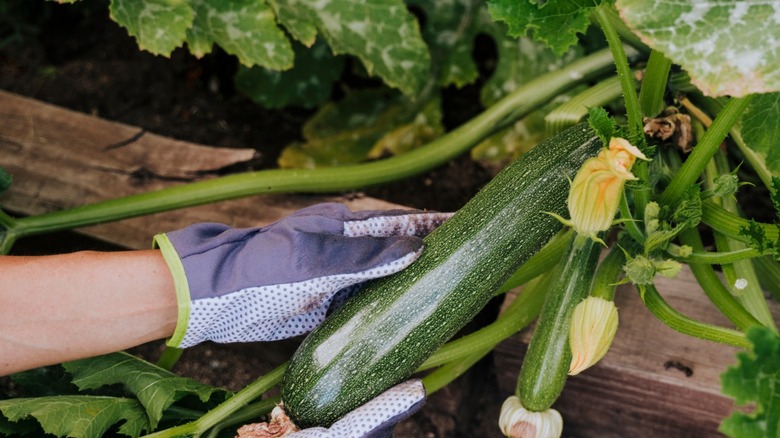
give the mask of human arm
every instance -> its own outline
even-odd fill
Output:
[[[177,323],[177,302],[172,277],[160,251],[154,250],[106,252],[85,251],[59,255],[37,256],[0,256],[0,278],[2,282],[0,293],[0,376],[31,368],[123,350],[146,342],[171,336]]]

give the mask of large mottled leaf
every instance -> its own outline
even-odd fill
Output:
[[[559,69],[580,57],[582,51],[578,48],[572,48],[561,54],[556,54],[543,43],[534,40],[528,37],[514,38],[506,38],[505,33],[505,27],[498,22],[495,28],[489,30],[497,43],[497,47],[499,56],[495,71],[483,87],[481,91],[481,100],[484,106],[490,106],[508,94],[539,76]]]
[[[13,422],[33,418],[38,421],[45,432],[59,437],[98,438],[115,425],[121,423],[118,432],[124,435],[137,437],[144,431],[149,431],[150,427],[146,412],[137,400],[125,398],[71,395],[73,396],[55,396],[6,400],[0,401],[0,413],[10,421],[5,427],[13,426]]]
[[[283,0],[267,0],[267,2],[274,10],[279,21],[291,35],[305,46],[310,48],[315,42],[317,33],[317,27],[314,22],[306,18],[306,13],[300,13],[296,7]]]
[[[162,417],[163,412],[176,401],[186,396],[191,395],[198,397],[202,402],[208,401],[214,392],[223,392],[218,389],[198,382],[192,379],[181,377],[129,354],[123,353],[115,353],[102,356],[70,362],[63,364],[64,368],[73,376],[73,383],[82,390],[95,389],[108,385],[121,384],[130,392],[136,396],[141,404],[146,410],[151,426],[154,428]]]
[[[780,429],[780,338],[773,330],[763,327],[753,327],[746,333],[753,346],[752,351],[737,353],[738,364],[721,375],[723,393],[734,398],[737,405],[752,404],[751,412],[742,412],[736,411],[721,424],[720,431],[733,438],[776,438]]]
[[[295,54],[295,65],[292,69],[282,72],[268,69],[257,66],[250,68],[241,67],[235,77],[236,87],[256,102],[268,108],[277,108],[289,106],[298,106],[306,108],[311,108],[319,106],[331,98],[334,83],[340,78],[344,65],[344,58],[332,55],[327,45],[321,41],[317,41],[309,50],[298,44],[294,44]]]
[[[110,7],[111,18],[127,29],[128,33],[136,38],[139,48],[155,54],[167,56],[176,48],[181,46],[186,36],[187,31],[192,25],[194,17],[193,10],[187,2],[174,0],[111,0]]]
[[[304,125],[303,132],[306,142],[290,145],[285,149],[279,159],[280,167],[309,168],[323,166],[332,166],[363,161],[369,158],[369,153],[378,154],[391,153],[395,150],[406,150],[408,146],[418,145],[428,141],[442,132],[441,120],[438,108],[432,109],[428,106],[422,108],[405,96],[383,90],[367,90],[351,93],[342,101],[325,105]]]
[[[780,1],[725,0],[659,0],[651,2],[643,0],[618,0],[616,5],[624,21],[649,46],[664,53],[668,58],[689,72],[692,82],[706,94],[713,96],[729,95],[733,96],[780,91]]]
[[[589,18],[592,8],[599,4],[601,0],[549,0],[545,1],[531,0],[488,0],[488,9],[494,20],[503,22],[507,24],[509,34],[516,37],[522,37],[530,33],[534,39],[545,42],[556,54],[560,55],[578,43],[578,34],[586,31],[590,23]]]
[[[325,0],[317,2],[306,0],[275,0],[285,12],[286,22],[290,23],[291,17],[297,17],[297,22],[312,23],[329,44],[335,54],[350,54],[359,58],[369,73],[380,77],[387,84],[400,90],[407,95],[413,96],[420,91],[428,77],[430,65],[430,57],[427,46],[423,40],[416,19],[408,10],[402,0],[389,0],[381,2],[366,0]]]
[[[769,93],[754,97],[741,120],[741,131],[744,142],[759,156],[768,170],[775,176],[780,176],[780,148],[778,142],[780,135],[780,93]]]
[[[460,87],[473,82],[477,79],[479,73],[475,62],[472,56],[474,41],[485,25],[492,25],[491,21],[487,14],[486,8],[483,0],[453,0],[447,1],[425,0],[410,0],[409,5],[420,8],[424,16],[422,32],[425,40],[429,45],[433,61],[432,66],[441,86],[453,85]]]
[[[294,55],[290,42],[282,30],[277,27],[275,14],[267,4],[258,0],[190,0],[195,12],[194,24],[187,32],[187,41],[192,53],[199,57],[210,52],[215,42],[228,53],[235,55],[243,65],[250,66],[257,65],[272,69],[281,70],[292,68]]]

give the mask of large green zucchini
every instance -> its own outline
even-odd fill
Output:
[[[598,152],[601,143],[588,125],[577,125],[542,143],[507,167],[449,220],[425,238],[425,250],[418,260],[402,272],[373,282],[329,317],[321,326],[309,334],[291,360],[282,383],[282,399],[287,413],[299,427],[326,426],[395,384],[409,378],[424,361],[477,314],[487,303],[498,288],[516,269],[536,252],[562,227],[547,211],[565,216],[569,181],[585,160]]]

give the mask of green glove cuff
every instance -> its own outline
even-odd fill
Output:
[[[183,264],[173,245],[165,234],[159,234],[153,237],[153,248],[159,248],[172,274],[177,297],[178,307],[178,316],[177,323],[173,336],[167,340],[166,345],[173,347],[180,347],[189,323],[190,309],[190,291]]]

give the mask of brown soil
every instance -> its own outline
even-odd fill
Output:
[[[51,2],[41,4],[0,8],[0,89],[31,97],[82,112],[144,128],[151,132],[197,143],[226,147],[253,147],[260,153],[257,160],[233,171],[273,167],[282,146],[299,139],[301,125],[312,111],[294,108],[277,111],[267,111],[235,91],[231,80],[237,64],[232,57],[216,52],[202,59],[195,59],[183,50],[176,50],[170,59],[139,51],[135,42],[124,30],[107,18],[107,6],[102,2],[85,2],[74,5],[59,5]],[[421,412],[397,428],[396,436],[413,437],[473,436],[477,430],[482,437],[497,434],[496,423],[500,404],[492,361],[489,356],[454,384],[433,395]],[[173,371],[216,386],[237,390],[285,360],[295,348],[297,340],[278,342],[271,348],[262,344],[230,345],[205,344],[187,350]],[[491,172],[464,157],[418,177],[368,190],[369,195],[417,208],[451,211],[458,209],[490,178]],[[86,249],[113,250],[117,249],[74,233],[61,233],[27,240],[15,249],[16,254],[36,254]],[[461,90],[448,90],[445,122],[452,127],[472,116],[477,109],[475,87]],[[154,362],[162,349],[162,342],[139,347],[132,352]],[[492,303],[479,319],[482,323],[494,317],[498,303]],[[13,390],[7,379],[0,379],[6,390]]]

